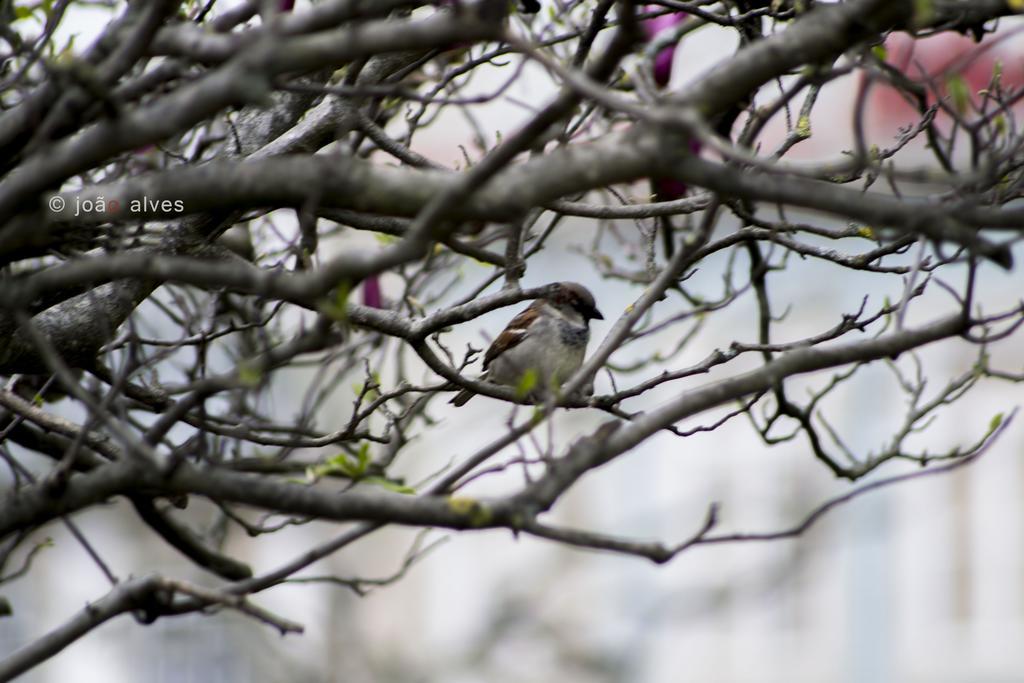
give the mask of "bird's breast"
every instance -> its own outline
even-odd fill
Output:
[[[513,386],[518,385],[526,373],[531,370],[536,373],[539,387],[543,390],[562,384],[582,365],[589,337],[589,330],[586,325],[580,326],[564,320],[556,320],[539,323],[521,343],[503,353],[490,364],[488,372],[490,381]]]

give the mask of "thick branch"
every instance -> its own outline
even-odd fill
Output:
[[[35,194],[116,154],[156,142],[198,123],[233,104],[247,104],[267,95],[271,77],[295,70],[313,70],[380,53],[442,46],[464,41],[493,39],[500,35],[501,24],[482,20],[469,13],[440,13],[424,20],[399,22],[388,20],[287,41],[269,39],[261,41],[203,79],[151,104],[94,125],[73,138],[47,149],[47,153],[28,160],[0,185],[0,223],[10,218],[14,212],[32,202]],[[16,235],[10,235],[10,228],[0,230],[0,254],[32,226],[22,221]]]
[[[46,202],[59,196],[64,207],[45,216],[52,222],[84,224],[176,216],[213,210],[303,206],[313,194],[322,206],[395,216],[415,217],[434,197],[459,183],[464,174],[391,166],[351,157],[328,156],[291,156],[240,162],[217,161],[198,167],[187,167],[55,195],[47,195]],[[643,178],[653,172],[659,150],[657,136],[635,131],[609,136],[594,144],[562,147],[546,155],[503,170],[464,203],[453,207],[447,217],[456,220],[512,221],[530,208],[579,192]],[[106,211],[91,214],[82,210],[82,205],[97,205],[102,197]]]

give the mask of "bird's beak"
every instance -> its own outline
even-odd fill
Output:
[[[599,310],[595,307],[591,307],[587,313],[589,318],[593,319],[597,319],[604,320],[604,317]]]

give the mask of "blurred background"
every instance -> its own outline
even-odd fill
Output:
[[[25,676],[24,681],[128,682],[303,681],[496,683],[555,680],[589,683],[680,681],[735,683],[813,681],[994,683],[1024,681],[1024,465],[1024,426],[1018,420],[979,461],[959,470],[872,492],[832,511],[798,539],[695,547],[661,567],[636,558],[576,550],[500,531],[452,534],[430,531],[427,540],[447,538],[393,583],[360,596],[343,586],[286,584],[257,595],[255,602],[306,626],[305,635],[281,637],[267,627],[231,612],[162,620],[144,628],[126,616],[108,623]],[[683,438],[663,433],[581,481],[556,508],[551,519],[567,525],[672,544],[698,531],[712,502],[720,504],[720,532],[767,532],[793,527],[819,504],[855,486],[835,478],[800,438],[768,449],[748,422],[738,417],[714,431]],[[59,525],[50,526],[54,545],[39,555],[30,575],[2,588],[15,614],[0,620],[0,656],[41,635],[108,590],[103,576]],[[899,276],[868,277],[813,260],[790,260],[787,270],[770,277],[773,310],[789,312],[777,329],[783,341],[827,330],[869,296],[868,311],[902,295]],[[615,247],[597,242],[593,221],[571,218],[528,266],[524,286],[565,279],[581,281],[593,291],[607,320],[593,325],[592,349],[643,287],[600,277],[592,257]],[[826,401],[823,410],[848,447],[861,456],[881,448],[902,419],[906,399],[882,364],[859,374]],[[513,410],[485,397],[463,408],[435,405],[436,427],[421,434],[402,466],[408,482],[421,481],[493,439],[506,425]],[[152,571],[210,583],[116,504],[75,517],[120,577]],[[935,454],[977,441],[997,413],[1007,413],[1021,402],[1021,388],[990,380],[946,410],[912,444]],[[317,564],[306,574],[385,578],[397,571],[419,530],[385,529]],[[797,158],[833,158],[849,147],[855,76],[828,85],[811,117],[812,137],[792,151]],[[313,523],[252,540],[232,533],[226,549],[262,573],[345,531],[345,526]],[[735,341],[756,342],[754,301],[748,296],[711,317],[668,367],[688,366]],[[504,98],[472,112],[494,130],[510,130],[553,92],[549,77],[529,66]],[[700,74],[736,48],[733,34],[710,26],[688,36],[675,55],[673,88]],[[443,164],[458,164],[472,128],[453,109],[418,139],[417,151]],[[916,115],[881,86],[871,92],[868,141],[885,147]],[[973,367],[978,350],[954,340],[926,348],[919,354],[933,389]],[[959,69],[974,91],[985,85],[996,60],[1019,82],[1024,57],[1013,25],[1002,28],[1013,35]],[[942,35],[920,42],[912,59],[939,71],[977,46],[965,37]],[[985,267],[980,297],[990,313],[1020,300],[1021,275]],[[497,310],[444,336],[449,348],[481,347],[519,308]],[[562,446],[593,430],[606,416],[590,411],[562,411],[539,440]],[[626,406],[639,411],[687,390],[757,365],[752,357],[660,389]],[[694,291],[720,297],[726,254],[704,261],[690,283]],[[931,320],[952,310],[949,297],[934,289],[912,303],[906,324]],[[681,328],[670,328],[612,358],[618,365],[676,344]],[[309,376],[299,373],[279,380],[269,399],[286,415]],[[1024,368],[1018,335],[990,348],[994,365],[1016,373]],[[521,472],[513,469],[469,487],[469,496],[509,491],[521,482]],[[106,14],[81,10],[63,29],[79,33],[82,45]],[[346,418],[352,399],[344,384],[323,416],[323,425]],[[485,265],[467,263],[460,298],[491,274]],[[918,468],[892,460],[857,485]],[[194,500],[187,514],[200,525],[213,510]],[[825,373],[797,379],[792,390],[823,386]],[[363,236],[340,236],[336,249],[374,244]],[[764,141],[776,145],[786,131],[778,119]],[[711,424],[731,406],[679,426]],[[501,81],[497,68],[493,80],[477,79],[472,88],[486,91]],[[890,59],[904,59],[902,38],[889,44]],[[632,380],[654,376],[663,368],[649,363]],[[835,226],[820,215],[790,218]],[[597,393],[612,388],[602,373]],[[898,367],[912,370],[911,358],[900,358]],[[720,232],[736,227],[723,217]],[[645,201],[639,184],[632,198]]]

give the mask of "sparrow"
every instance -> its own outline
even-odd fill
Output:
[[[489,347],[483,359],[484,373],[480,379],[507,386],[520,386],[528,372],[534,371],[536,380],[536,389],[530,394],[537,398],[569,379],[582,365],[590,335],[588,322],[592,319],[605,319],[596,307],[593,295],[581,284],[570,282],[561,282],[548,285],[547,293],[513,318],[508,325]],[[449,402],[461,407],[475,395],[469,389],[463,389]]]

